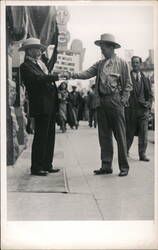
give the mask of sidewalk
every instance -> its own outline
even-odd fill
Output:
[[[137,146],[137,137],[132,146],[129,159],[130,171],[128,177],[118,177],[119,170],[117,160],[117,152],[116,143],[114,143],[113,175],[107,175],[97,176],[93,175],[93,170],[100,168],[100,152],[97,133],[97,129],[87,127],[87,122],[82,122],[78,130],[72,130],[68,129],[66,133],[61,133],[57,130],[55,153],[54,166],[58,168],[64,168],[66,175],[65,181],[68,187],[68,193],[52,192],[8,192],[8,219],[11,220],[152,220],[154,216],[154,144],[149,143],[148,148],[148,155],[151,160],[147,163],[138,161]],[[28,170],[30,166],[31,138],[30,136],[30,144],[24,154],[22,153],[14,168],[8,166],[8,178],[14,170],[14,177],[20,167],[22,162],[26,163]],[[58,183],[58,177],[56,174],[56,183]],[[27,158],[23,157],[27,152]],[[49,177],[43,177],[45,180]]]

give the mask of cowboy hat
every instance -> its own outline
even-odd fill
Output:
[[[33,37],[29,38],[24,41],[23,40],[22,47],[19,48],[19,51],[25,51],[26,49],[33,48],[38,48],[42,50],[46,50],[46,46],[45,46],[41,44],[39,39],[35,38],[31,38]]]
[[[109,43],[114,45],[115,49],[122,47],[117,43],[115,42],[115,38],[112,34],[104,33],[106,34],[101,34],[100,39],[101,40],[96,40],[94,43],[98,46],[100,46],[102,44]]]

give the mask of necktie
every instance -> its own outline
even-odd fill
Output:
[[[137,72],[136,75],[136,81],[139,82],[139,76]]]

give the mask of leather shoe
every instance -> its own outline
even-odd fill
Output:
[[[58,168],[54,169],[52,169],[46,170],[50,173],[55,173],[60,171],[60,169],[56,169]]]
[[[149,162],[151,160],[149,158],[145,157],[139,157],[141,158],[138,160],[143,161]]]
[[[105,174],[112,174],[113,170],[111,169],[104,169],[100,168],[99,170],[94,170],[94,174],[98,175]]]
[[[31,175],[45,176],[47,176],[48,172],[48,171],[41,170],[37,170],[35,171],[31,171]]]
[[[119,174],[120,177],[127,176],[128,175],[128,171],[121,171]]]

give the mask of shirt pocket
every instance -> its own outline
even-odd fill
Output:
[[[119,78],[120,80],[120,75],[116,73],[115,73],[111,72],[113,73],[108,74],[107,79],[108,82],[110,87],[112,90],[113,92],[117,87],[118,89]]]

